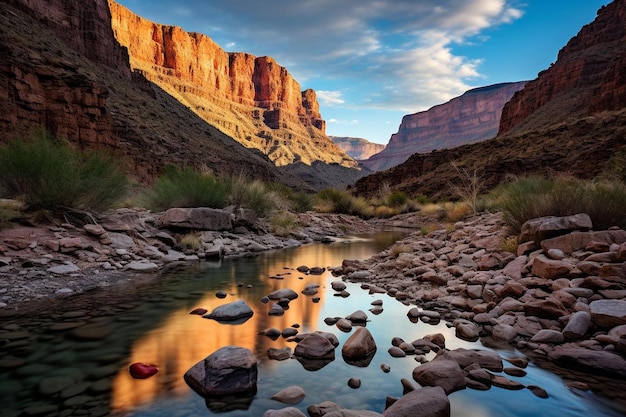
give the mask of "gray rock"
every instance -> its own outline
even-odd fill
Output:
[[[585,311],[579,311],[572,314],[567,324],[563,330],[563,335],[565,339],[570,340],[575,340],[582,339],[590,329],[592,325],[591,315]]]
[[[520,243],[529,241],[540,242],[545,239],[566,234],[572,231],[589,231],[592,227],[592,222],[589,215],[583,213],[574,215],[562,217],[550,216],[532,219],[524,223],[521,228],[521,232],[519,238]]]
[[[459,364],[460,368],[465,368],[472,364],[477,364],[482,368],[498,372],[503,371],[503,364],[502,359],[497,352],[485,350],[471,349],[458,348],[447,353]]]
[[[242,300],[237,300],[237,301],[229,303],[216,307],[211,313],[203,315],[202,317],[219,321],[235,321],[250,318],[253,314],[253,310]]]
[[[204,397],[213,396],[222,396],[254,392],[256,389],[258,373],[257,368],[257,361],[250,349],[232,346],[227,346],[219,349],[196,364],[184,374],[184,379],[191,388]]]
[[[598,300],[591,302],[589,306],[592,320],[594,324],[602,328],[610,328],[626,324],[626,301],[622,300]]]
[[[386,417],[449,417],[451,413],[449,400],[443,388],[439,386],[427,387],[417,389],[406,394],[384,411],[383,416]]]
[[[560,331],[548,329],[542,329],[531,338],[529,342],[538,343],[559,344],[564,342],[565,339],[563,335]]]
[[[457,361],[445,350],[441,350],[432,361],[420,365],[413,370],[413,379],[421,385],[426,386],[440,387],[444,389],[447,394],[466,388],[465,376]]]
[[[349,321],[353,324],[363,324],[367,322],[368,317],[366,313],[361,310],[357,310],[344,318]]]
[[[345,359],[354,361],[357,360],[361,360],[371,356],[376,352],[377,348],[376,344],[372,335],[368,329],[364,327],[359,327],[345,342],[342,348],[342,355]]]
[[[268,358],[274,360],[282,361],[283,360],[289,359],[291,356],[291,349],[290,347],[278,348],[271,348],[271,346],[268,350]]]
[[[610,374],[619,376],[623,378],[626,377],[626,360],[623,356],[604,350],[599,351],[588,349],[572,344],[565,344],[556,347],[548,353],[548,358],[562,365],[572,367],[578,369],[583,368],[588,371],[603,374]]]
[[[66,263],[66,264],[54,266],[47,269],[46,271],[55,274],[60,275],[64,275],[69,274],[80,271],[79,267],[72,263]]]
[[[335,356],[335,346],[327,338],[320,334],[316,333],[310,333],[299,342],[294,351],[294,355],[307,359],[329,359],[334,360]]]
[[[282,403],[291,405],[296,404],[303,400],[306,395],[304,391],[301,387],[297,386],[291,386],[286,388],[271,396],[271,399],[278,401]]]
[[[298,298],[298,294],[293,290],[288,288],[283,288],[285,289],[280,289],[268,294],[268,298],[272,300],[279,300],[283,298],[285,298],[289,300],[292,300]]]
[[[270,409],[265,411],[262,417],[308,417],[298,409],[294,407],[287,407],[279,410]]]
[[[173,208],[168,210],[162,214],[157,223],[159,227],[175,229],[211,230],[215,231],[228,230],[232,230],[233,226],[232,218],[231,214],[223,210],[215,209],[204,207],[198,207],[196,208]]]
[[[127,264],[125,268],[138,272],[152,272],[156,271],[160,268],[156,263],[145,260],[141,261],[133,261]]]

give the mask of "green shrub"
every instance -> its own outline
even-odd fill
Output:
[[[406,194],[404,192],[400,191],[396,191],[392,193],[387,197],[387,205],[390,207],[395,208],[399,208],[403,206],[408,203],[408,198]]]
[[[490,193],[490,205],[503,211],[503,217],[513,233],[519,233],[522,224],[533,218],[548,216],[563,216],[586,212],[591,217],[594,229],[599,230],[615,226],[626,227],[626,187],[619,181],[588,181],[570,178],[560,178],[550,179],[536,176],[532,176],[513,181],[500,186]]]
[[[109,208],[120,199],[124,197],[128,186],[128,180],[119,162],[113,156],[100,152],[82,152],[71,147],[66,143],[47,136],[41,136],[26,140],[14,140],[0,150],[0,190],[5,197],[21,199],[31,210],[72,208],[90,210],[103,210]]]
[[[243,207],[254,210],[260,216],[265,216],[269,214],[274,207],[275,209],[277,202],[277,198],[276,194],[268,189],[265,184],[257,180],[252,181],[244,176],[236,176],[230,178],[227,182],[229,186],[229,195],[228,200],[230,204]]]
[[[229,185],[226,181],[218,179],[212,175],[203,173],[188,167],[181,169],[172,166],[166,168],[162,174],[147,193],[145,198],[147,207],[153,210],[165,210],[174,207],[200,207],[223,208],[228,204]]]

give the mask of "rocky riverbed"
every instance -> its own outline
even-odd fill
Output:
[[[263,219],[257,218],[251,210],[229,208],[224,210],[206,209],[172,209],[163,213],[153,213],[145,210],[121,209],[101,214],[75,215],[66,221],[47,224],[14,225],[0,231],[0,316],[18,313],[35,306],[40,302],[122,284],[129,281],[152,279],[158,276],[158,272],[179,262],[200,262],[206,260],[218,260],[224,257],[245,256],[269,250],[277,250],[313,242],[330,242],[344,239],[349,235],[368,233],[378,230],[377,226],[351,216],[311,213],[298,214],[297,222],[302,227],[284,236],[269,233],[270,225]]]

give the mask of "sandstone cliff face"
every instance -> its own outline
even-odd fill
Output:
[[[131,72],[127,54],[114,38],[107,0],[8,0],[0,3],[0,142],[23,138],[44,131],[83,147],[107,148],[117,154],[140,180],[150,181],[165,164],[197,166],[222,175],[253,174],[255,178],[301,186],[301,182],[277,169],[266,156],[255,150],[247,149],[197,116],[186,107],[138,74]]]
[[[514,93],[524,87],[525,82],[514,82],[494,85],[471,90],[443,104],[435,106],[426,111],[404,116],[398,132],[392,135],[389,143],[383,151],[362,162],[362,165],[373,171],[384,170],[397,165],[407,160],[409,156],[415,153],[427,153],[437,149],[447,149],[492,138],[497,134],[502,109],[505,103],[510,100]]]
[[[351,157],[356,160],[365,160],[382,151],[385,147],[385,145],[370,142],[364,138],[344,137],[330,136],[334,143],[338,145],[342,149]]]
[[[188,33],[178,27],[163,25],[146,20],[113,1],[109,0],[113,20],[112,25],[117,40],[129,50],[131,67],[187,105],[205,120],[248,147],[256,148],[267,154],[278,166],[300,161],[307,164],[317,161],[352,166],[357,164],[350,158],[325,135],[325,123],[321,117],[314,91],[310,90],[303,91],[287,70],[270,57],[257,57],[244,53],[227,53],[207,36],[196,33]]]
[[[38,39],[38,50],[25,48],[18,34],[9,30],[12,25],[21,25],[28,29],[29,24],[19,12],[43,22],[55,32],[62,41],[72,49],[130,79],[131,75],[128,65],[128,57],[115,41],[110,27],[105,24],[110,18],[108,6],[105,0],[92,1],[82,4],[69,0],[36,1],[32,0],[7,0],[4,7],[10,7],[2,17],[3,36],[4,40],[0,47],[3,58],[0,64],[0,78],[2,87],[0,91],[0,129],[3,137],[25,137],[36,131],[46,131],[58,137],[66,138],[83,146],[98,146],[117,147],[120,141],[112,135],[112,117],[106,106],[108,91],[106,87],[81,70],[66,57],[52,39]]]
[[[500,135],[515,129],[519,133],[530,128],[549,125],[556,120],[563,121],[572,120],[606,110],[620,109],[626,105],[626,50],[623,46],[626,42],[626,0],[617,0],[600,9],[595,20],[581,29],[559,53],[557,61],[548,69],[540,73],[536,79],[528,83],[523,90],[515,94],[503,110],[499,132]]]

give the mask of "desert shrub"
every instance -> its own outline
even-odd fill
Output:
[[[470,170],[459,166],[453,162],[452,165],[458,174],[455,182],[450,183],[450,186],[457,196],[470,207],[472,214],[476,214],[478,211],[478,199],[484,187],[483,179],[476,169],[470,171]]]
[[[196,250],[200,249],[202,245],[202,241],[200,237],[196,234],[192,233],[189,233],[182,236],[179,241],[180,245],[185,249]]]
[[[0,149],[0,190],[4,197],[21,199],[31,210],[44,209],[58,210],[68,208],[91,210],[103,210],[109,208],[126,194],[128,181],[119,162],[111,155],[101,152],[76,150],[66,143],[48,136],[42,135],[26,140],[14,140]]]
[[[329,188],[317,193],[314,199],[314,206],[318,211],[326,213],[335,213],[355,215],[364,218],[371,218],[374,214],[375,209],[365,198],[356,197],[345,191]]]
[[[230,177],[227,181],[229,188],[229,194],[228,201],[230,204],[247,208],[254,210],[260,216],[265,216],[269,214],[272,209],[276,207],[277,201],[277,196],[274,192],[270,191],[266,185],[260,181],[256,180],[251,180],[243,175]]]
[[[529,219],[547,216],[565,216],[580,213],[590,214],[595,230],[605,229],[612,226],[626,227],[626,188],[621,181],[588,181],[566,177],[556,178],[546,178],[535,176],[518,179],[500,186],[490,193],[491,205],[501,210],[505,221],[513,233],[519,233],[522,225]]]
[[[374,213],[374,217],[383,218],[388,218],[392,217],[397,214],[398,214],[398,210],[392,207],[386,206],[382,205],[384,206],[379,206],[375,208]]]
[[[466,202],[456,202],[458,203],[450,204],[446,209],[446,215],[449,221],[454,222],[460,221],[473,214],[474,212],[471,206]]]
[[[406,204],[407,204],[408,200],[407,194],[401,191],[395,191],[390,194],[387,198],[387,205],[390,207],[395,208],[399,208]]]
[[[145,203],[151,210],[165,210],[174,207],[200,207],[223,208],[228,204],[229,186],[226,181],[219,179],[212,175],[187,167],[182,169],[170,166],[165,168],[163,173],[156,181],[145,197]]]
[[[283,236],[288,236],[297,229],[298,229],[299,225],[297,216],[292,213],[288,211],[277,211],[269,217],[270,230],[274,235]]]

